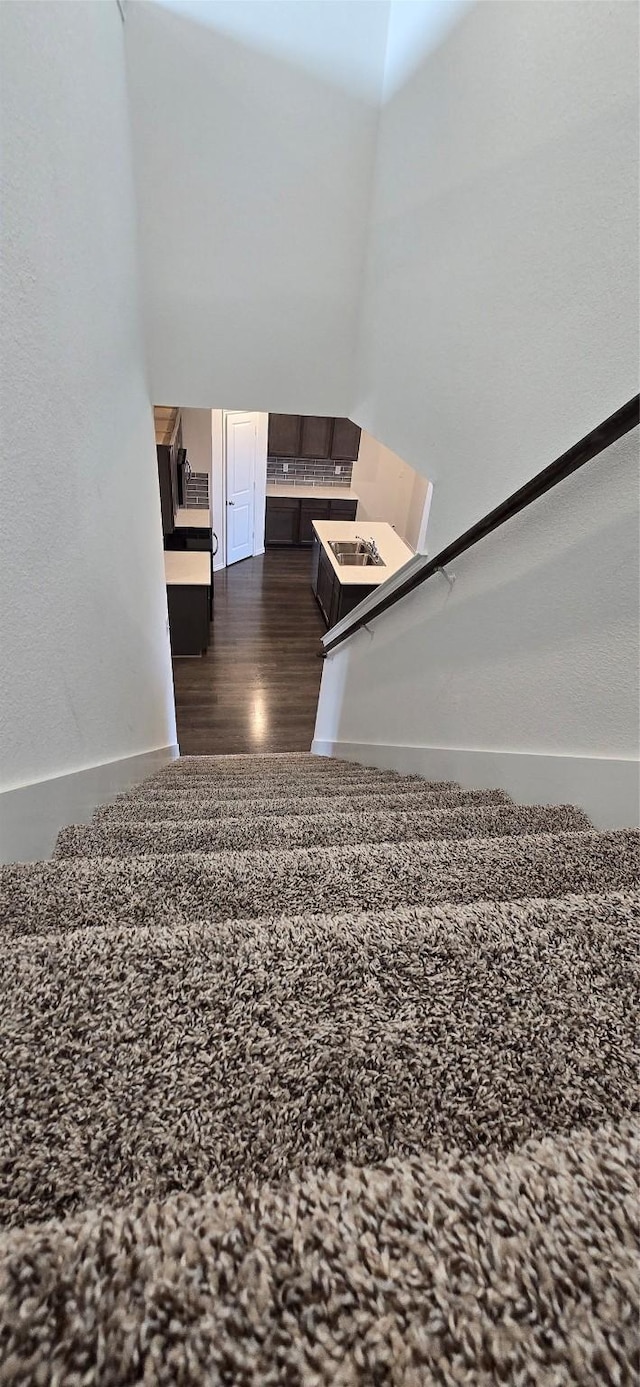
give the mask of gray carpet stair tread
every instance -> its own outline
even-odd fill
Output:
[[[190,770],[225,768],[254,770],[264,766],[299,766],[303,768],[308,765],[318,766],[329,769],[336,769],[345,765],[361,764],[336,757],[319,756],[309,752],[291,752],[238,753],[199,755],[181,755],[168,762],[164,769]]]
[[[182,918],[220,919],[263,914],[340,911],[351,908],[392,907],[402,904],[436,904],[448,900],[457,902],[630,889],[637,884],[639,834],[631,829],[605,833],[581,832],[453,841],[240,852],[187,853],[125,858],[76,858],[7,866],[0,869],[0,920],[6,932],[26,933],[91,924],[162,922]]]
[[[199,794],[208,793],[218,797],[230,796],[241,792],[269,796],[273,794],[335,794],[346,791],[356,791],[363,794],[393,789],[396,793],[408,788],[425,793],[442,793],[459,791],[460,787],[452,784],[429,782],[416,778],[409,780],[382,776],[374,780],[348,776],[344,777],[331,776],[271,777],[267,778],[189,776],[183,775],[171,779],[155,780],[144,785],[139,793],[152,795],[175,793],[183,795],[193,792]]]
[[[163,787],[154,785],[119,797],[113,804],[150,803],[175,800],[184,804],[236,799],[261,800],[265,803],[285,798],[325,801],[328,807],[335,797],[361,798],[366,794],[368,800],[371,795],[416,796],[431,802],[458,802],[462,794],[474,794],[477,802],[510,802],[510,797],[501,791],[433,790],[420,780],[400,785],[396,782],[379,782],[363,789],[362,782],[347,780],[330,782],[328,778],[320,784],[309,780],[286,784],[281,782],[255,786],[248,783],[235,785],[228,782],[213,784],[202,778],[195,784],[174,784]]]
[[[396,770],[364,765],[356,762],[343,762],[329,758],[309,756],[306,760],[287,760],[254,758],[250,757],[243,762],[213,758],[181,758],[168,764],[154,774],[153,780],[202,777],[247,779],[303,777],[309,773],[314,777],[338,777],[348,775],[364,779],[387,778],[421,778],[414,772],[404,775]],[[453,782],[430,782],[449,785]]]
[[[203,1383],[331,1387],[345,1384],[393,1384],[397,1387],[521,1384],[531,1387],[571,1384],[629,1387],[637,1379],[636,1144],[627,1126],[535,1143],[505,1157],[456,1156],[439,1163],[425,1158],[293,1176],[285,1187],[266,1185],[116,1211],[96,1209],[64,1222],[9,1231],[1,1236],[0,1324],[6,1367],[5,1383],[152,1383],[159,1387],[202,1387]]]
[[[278,770],[268,767],[256,774],[248,771],[161,771],[146,783],[150,785],[194,785],[198,781],[206,781],[212,785],[230,784],[237,785],[267,785],[274,781],[284,785],[310,781],[314,784],[350,779],[364,785],[387,784],[392,781],[396,784],[408,784],[412,781],[421,781],[421,785],[429,785],[436,789],[446,789],[457,788],[457,781],[430,781],[418,775],[401,775],[399,771],[382,771],[363,766],[344,766],[342,771],[324,771],[309,767],[306,771]]]
[[[175,768],[191,768],[223,766],[252,768],[256,766],[271,764],[299,764],[303,766],[312,763],[336,767],[345,764],[354,764],[339,758],[317,756],[309,751],[279,752],[203,754],[181,755],[172,760],[169,765]]]
[[[58,1383],[318,1387],[481,1387],[631,1386],[637,1350],[634,1220],[638,1214],[629,1120],[637,1113],[635,1028],[640,940],[640,833],[598,831],[572,806],[515,806],[510,795],[302,753],[180,758],[60,836],[54,860],[0,868],[0,1049],[3,1077],[0,1149],[0,1380],[9,1387]]]
[[[505,791],[487,790],[437,792],[381,790],[367,790],[366,799],[358,789],[351,794],[317,795],[311,805],[308,795],[298,795],[295,789],[266,798],[251,792],[221,798],[211,793],[184,795],[170,793],[166,796],[126,795],[97,809],[91,818],[93,823],[142,821],[149,822],[160,819],[215,819],[241,816],[294,815],[348,813],[365,807],[372,812],[399,810],[407,812],[414,807],[426,810],[440,810],[459,807],[514,803]]]
[[[148,853],[213,851],[220,848],[236,850],[273,847],[315,846],[436,839],[459,839],[522,834],[578,831],[592,828],[586,814],[572,806],[492,806],[449,810],[368,812],[366,804],[358,811],[330,815],[233,817],[226,820],[185,822],[179,818],[159,824],[131,824],[123,826],[99,826],[70,825],[59,834],[54,855],[58,857],[89,856],[130,856]]]
[[[96,1203],[163,1198],[177,1189],[199,1192],[208,1179],[218,1188],[243,1180],[282,1180],[310,1166],[381,1163],[394,1156],[444,1155],[454,1146],[466,1151],[511,1149],[530,1138],[623,1119],[637,1108],[635,1035],[640,894],[359,914],[168,928],[125,926],[16,940],[4,951],[0,990],[0,1027],[5,1073],[0,1121],[0,1148],[12,1157],[0,1165],[0,1217],[4,1223],[61,1216]]]

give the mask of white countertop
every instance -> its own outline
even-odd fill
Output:
[[[341,585],[355,585],[378,586],[405,564],[413,555],[413,551],[397,534],[388,522],[318,520],[311,523]],[[329,540],[349,540],[359,538],[367,540],[374,539],[383,562],[380,566],[358,566],[340,565],[329,547]]]
[[[210,514],[208,508],[178,508],[175,515],[174,524],[175,528],[194,528],[211,529],[211,523]]]
[[[211,555],[205,551],[164,551],[165,581],[168,585],[211,586]]]
[[[278,483],[269,483],[266,487],[266,497],[274,497],[308,499],[320,499],[325,500],[329,499],[355,501],[359,499],[356,493],[348,486],[341,487],[329,486],[313,486],[305,484],[297,486],[289,485],[282,485]]]

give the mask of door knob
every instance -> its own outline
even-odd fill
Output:
[[[234,506],[235,504],[236,503],[232,500],[228,500],[227,504],[230,506]]]

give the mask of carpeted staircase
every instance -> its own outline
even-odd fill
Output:
[[[4,1387],[150,1387],[464,1387],[634,1383],[638,1381],[637,1191],[633,1125],[637,1107],[635,1032],[639,951],[638,834],[596,831],[576,807],[517,806],[501,791],[475,791],[304,755],[184,758],[60,837],[53,860],[2,868],[0,1196],[0,1384]]]

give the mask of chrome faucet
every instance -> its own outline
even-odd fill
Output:
[[[356,540],[360,543],[373,560],[378,562],[382,562],[375,540],[371,537],[368,541],[359,536],[356,536]]]
[[[382,562],[375,540],[372,537],[369,542],[369,551],[373,559]]]

